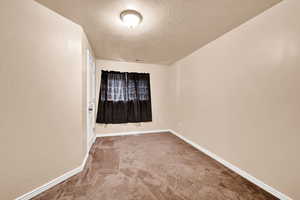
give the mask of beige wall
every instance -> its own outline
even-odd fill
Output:
[[[0,199],[7,200],[13,199],[40,186],[72,169],[78,167],[82,162],[86,150],[85,135],[83,131],[83,97],[84,93],[83,84],[82,45],[86,43],[82,39],[83,32],[81,27],[45,8],[31,0],[5,0],[0,2],[0,22],[1,26],[0,49],[0,89],[1,93],[0,104],[0,155],[1,159],[0,176]]]
[[[170,101],[172,101],[168,95],[173,77],[169,76],[169,67],[164,65],[147,64],[137,63],[118,62],[114,61],[102,60],[97,60],[97,99],[99,96],[99,91],[101,72],[100,74],[101,66],[103,70],[111,70],[127,72],[143,72],[150,73],[151,90],[152,106],[152,112],[153,122],[142,123],[134,124],[119,124],[110,125],[96,124],[96,134],[114,133],[134,131],[143,131],[163,129],[169,129],[172,123],[170,115],[171,106]]]
[[[175,128],[178,132],[273,187],[295,199],[300,199],[300,177],[299,173],[300,165],[299,155],[300,125],[300,30],[299,22],[300,16],[300,2],[296,0],[286,0],[225,35],[214,41],[173,65],[173,71],[179,75],[177,91],[179,95],[178,110],[178,122]]]

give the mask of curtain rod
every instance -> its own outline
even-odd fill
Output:
[[[97,67],[96,65],[96,72],[101,72],[102,70],[113,71],[117,71],[119,70],[114,70],[106,69],[105,70],[106,66],[101,66]],[[149,72],[131,72],[133,73],[148,74],[152,74]],[[121,72],[123,71],[118,71]]]
[[[96,72],[101,72],[101,70],[105,69],[105,66],[101,66],[97,67],[96,65]]]

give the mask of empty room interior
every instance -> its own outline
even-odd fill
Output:
[[[1,93],[0,104],[0,200],[276,200],[300,200],[300,194],[300,31],[300,0],[294,0],[20,0],[0,0],[0,89]]]

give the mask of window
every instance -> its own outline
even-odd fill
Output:
[[[146,73],[130,73],[124,72],[106,71],[102,71],[101,78],[100,92],[98,108],[97,119],[97,123],[111,124],[126,123],[148,122],[152,120],[151,98],[150,85],[150,75]]]

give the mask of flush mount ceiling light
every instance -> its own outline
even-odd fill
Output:
[[[133,28],[137,26],[141,23],[143,18],[141,14],[138,12],[134,10],[126,10],[122,12],[121,11],[120,18],[121,20],[124,24],[125,25],[130,28]]]

